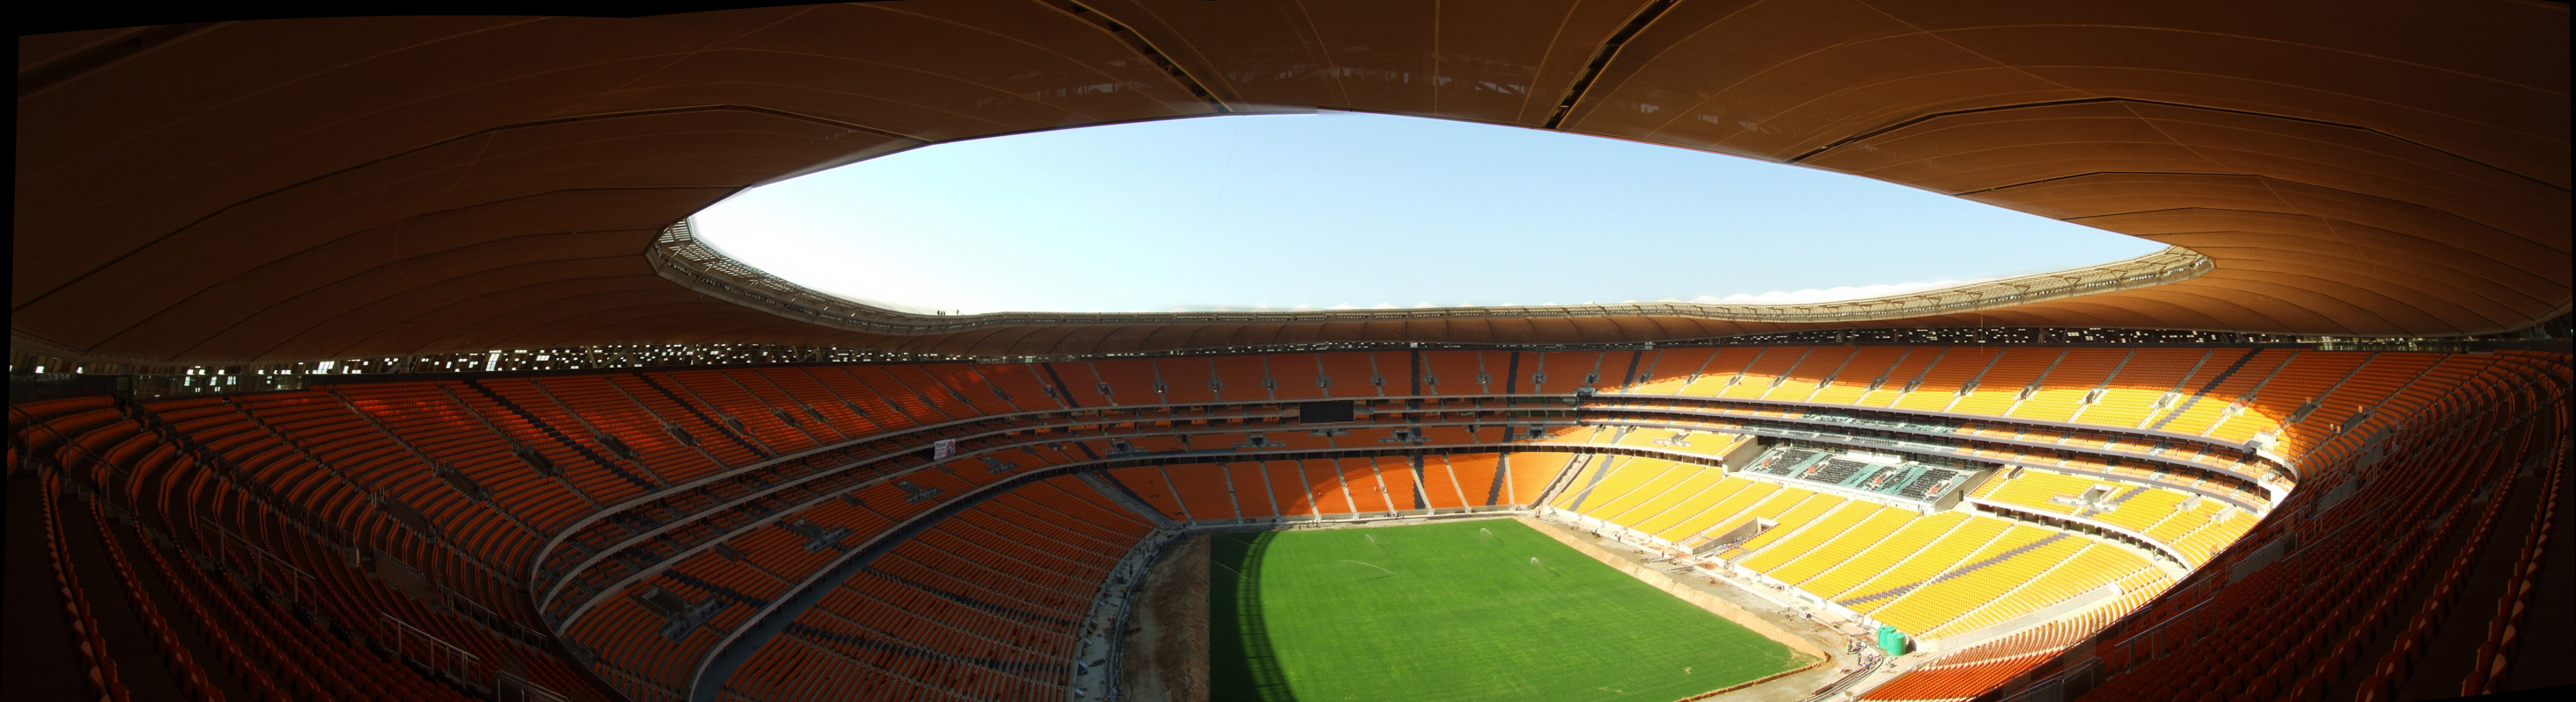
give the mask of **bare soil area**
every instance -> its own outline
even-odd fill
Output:
[[[1134,607],[1124,638],[1119,673],[1129,699],[1139,702],[1206,702],[1210,697],[1208,660],[1209,642],[1208,605],[1210,536],[1203,533],[1188,536],[1171,548],[1149,569],[1141,597]]]

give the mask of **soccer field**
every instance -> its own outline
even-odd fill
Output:
[[[1594,560],[1513,520],[1487,520],[1359,529],[1217,534],[1210,569],[1211,681],[1215,699],[1324,702],[1375,700],[1671,700],[1744,682],[1806,664],[1806,657]]]

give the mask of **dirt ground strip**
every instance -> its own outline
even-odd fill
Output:
[[[1129,699],[1135,702],[1207,702],[1210,697],[1209,679],[1208,568],[1212,539],[1206,532],[1188,536],[1165,553],[1148,571],[1143,593],[1131,614],[1120,664],[1121,682]]]

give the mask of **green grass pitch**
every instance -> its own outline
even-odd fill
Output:
[[[1214,699],[1323,702],[1378,700],[1671,700],[1722,688],[1806,664],[1807,657],[1619,572],[1513,520],[1481,520],[1380,528],[1217,534],[1210,569],[1211,680]]]

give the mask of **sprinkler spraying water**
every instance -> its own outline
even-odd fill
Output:
[[[1365,562],[1347,559],[1340,559],[1341,562],[1352,563],[1379,570],[1386,573],[1391,577],[1398,574],[1391,570]]]

